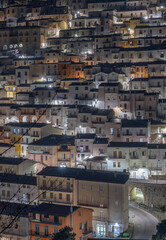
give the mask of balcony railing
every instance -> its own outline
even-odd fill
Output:
[[[123,136],[132,136],[132,133],[123,133]]]
[[[89,121],[84,119],[83,119],[81,120],[80,121],[80,122],[84,122],[87,123]]]
[[[131,156],[131,159],[139,159],[139,157],[137,156]]]
[[[39,187],[40,190],[54,191],[63,192],[71,192],[74,190],[72,188],[68,188],[58,187],[51,187],[47,186],[49,187],[45,186]]]
[[[149,159],[156,159],[156,155],[149,155]]]
[[[92,232],[93,232],[93,228],[86,228],[88,229],[84,229],[82,230],[83,234],[88,234]]]
[[[91,152],[90,149],[86,149],[82,150],[78,149],[77,152],[78,153],[90,153]]]
[[[30,234],[33,236],[48,237],[52,237],[53,233],[50,233],[48,232],[49,233],[43,232],[38,231],[40,232],[37,231],[30,231]]]
[[[143,133],[137,133],[137,136],[145,136],[147,134]]]

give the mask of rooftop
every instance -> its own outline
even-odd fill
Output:
[[[134,120],[122,119],[121,123],[122,125],[122,127],[126,127],[130,128],[135,127],[140,127],[147,128],[148,122],[147,120]]]
[[[75,144],[75,138],[74,136],[60,135],[49,135],[49,136],[42,138],[28,145],[43,146],[57,146],[65,144],[74,146]]]
[[[32,176],[23,175],[19,175],[4,173],[0,173],[0,182],[6,183],[21,184],[31,185],[35,185],[37,184],[36,179],[36,177]]]
[[[17,216],[15,215],[18,214],[18,217],[28,217],[29,213],[34,207],[35,206],[24,204],[14,203],[4,202],[0,202],[0,213],[3,209],[3,215],[13,216]]]
[[[54,204],[43,203],[39,205],[34,208],[33,208],[32,212],[35,213],[46,213],[48,215],[60,216],[65,217],[71,214],[71,206],[55,204]],[[79,210],[79,207],[73,206],[73,212],[77,210],[78,208]]]
[[[24,159],[20,157],[21,158],[7,157],[0,157],[0,164],[14,165],[18,165],[24,161],[26,160]]]
[[[70,178],[74,178],[77,180],[91,181],[98,182],[113,183],[120,184],[124,184],[128,181],[129,177],[129,173],[119,172],[107,171],[91,170],[76,168],[71,168],[63,167],[65,168],[57,167],[46,167],[40,172],[36,175],[52,176],[57,177]]]
[[[147,143],[145,142],[110,142],[108,146],[109,147],[120,147],[124,148],[122,147],[127,148],[134,148],[139,147],[146,148],[147,147]]]

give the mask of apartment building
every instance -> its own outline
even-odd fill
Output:
[[[31,210],[35,207],[34,206],[23,204],[17,203],[1,202],[1,211],[3,211],[3,213],[1,215],[1,227],[0,231],[1,231],[5,228],[3,227],[6,226],[11,223],[11,222],[18,213],[18,218],[10,228],[5,229],[1,235],[3,239],[8,239],[13,238],[11,239],[16,240],[19,238],[20,240],[24,240],[24,239],[28,240],[29,238],[29,231],[30,227],[29,218],[29,211],[33,211]]]
[[[74,136],[60,135],[53,135],[53,134],[46,137],[44,137],[28,145],[28,158],[35,161],[37,164],[37,171],[41,170],[44,166],[62,166],[75,167],[76,161],[75,163],[76,155],[75,138]]]
[[[1,45],[0,49],[2,50],[13,49],[18,48],[20,52],[29,54],[33,54],[36,48],[39,48],[43,46],[46,42],[46,38],[48,34],[48,30],[44,28],[36,26],[30,26],[32,27],[27,27],[1,28],[0,31],[0,39]]]
[[[19,175],[26,174],[30,174],[28,175],[34,174],[36,173],[36,169],[35,162],[28,159],[18,158],[12,157],[10,156],[6,157],[2,157],[1,155],[0,160],[0,173],[15,174]]]
[[[45,201],[54,203],[70,205],[73,204],[73,206],[90,207],[94,212],[92,219],[93,227],[93,231],[95,231],[96,236],[117,236],[121,232],[125,231],[128,227],[128,190],[127,192],[129,173],[100,171],[91,170],[83,169],[67,168],[47,167],[37,174],[38,181],[39,195],[40,195],[39,200],[40,202]]]
[[[63,205],[44,203],[42,203],[34,208],[29,214],[30,220],[30,238],[31,240],[35,240],[36,238],[43,239],[43,238],[52,239],[53,234],[56,234],[58,231],[67,226],[72,227],[73,231],[76,235],[75,239],[78,240],[83,239],[87,239],[92,236],[92,210],[87,208],[78,207],[74,207]]]
[[[37,190],[36,177],[32,176],[22,175],[18,175],[5,172],[7,173],[0,173],[0,183],[2,187],[1,188],[1,196],[0,200],[3,201],[19,203],[28,204],[36,204],[37,202]]]

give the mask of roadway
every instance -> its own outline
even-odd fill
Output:
[[[158,221],[154,216],[147,212],[143,210],[136,207],[130,205],[129,210],[129,212],[130,222],[134,224],[133,238],[131,239],[135,239],[140,240],[138,239],[143,239],[147,240],[152,239],[152,235],[156,233],[156,227],[158,223]]]

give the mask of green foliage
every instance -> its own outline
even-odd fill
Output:
[[[152,240],[165,240],[166,238],[166,220],[163,220],[162,222],[157,225],[157,231],[156,235],[153,235]]]
[[[67,226],[59,230],[59,232],[57,232],[57,233],[53,235],[52,240],[75,240],[75,238],[76,234],[74,233],[72,233],[72,229],[69,227]]]

